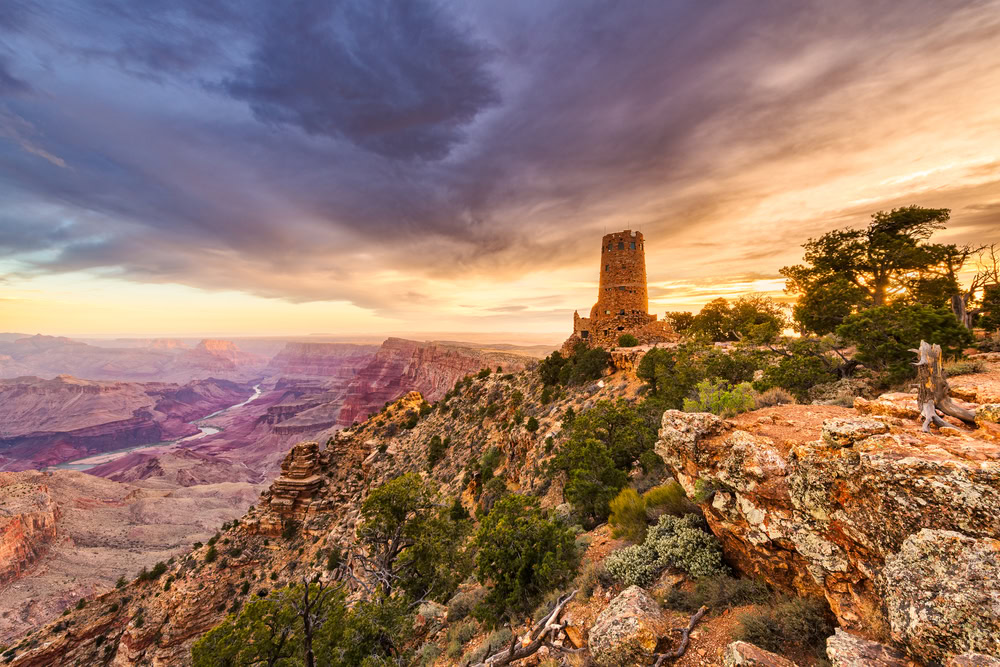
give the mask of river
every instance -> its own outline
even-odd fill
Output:
[[[113,461],[129,453],[146,450],[161,449],[198,439],[221,431],[219,427],[201,424],[203,422],[228,412],[242,407],[257,399],[262,393],[259,384],[254,386],[252,395],[247,399],[237,404],[221,409],[195,421],[191,422],[199,428],[199,433],[194,434],[178,439],[129,447],[84,457],[45,468],[47,470],[66,469],[84,471],[99,465]]]

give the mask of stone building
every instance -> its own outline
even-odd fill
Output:
[[[617,347],[619,336],[628,333],[633,335],[643,344],[672,341],[678,337],[666,322],[658,321],[656,314],[648,314],[648,299],[643,236],[639,231],[626,230],[605,235],[602,240],[598,300],[592,308],[589,317],[580,317],[578,312],[574,312],[573,333],[564,344],[563,351],[568,353],[580,340],[590,346],[608,349]]]

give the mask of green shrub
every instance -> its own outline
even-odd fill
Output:
[[[119,589],[123,588],[126,584],[126,580],[124,576],[120,576],[116,583],[115,588]]]
[[[772,387],[761,392],[756,395],[756,403],[758,408],[769,407],[778,405],[791,404],[795,404],[795,397],[790,393],[781,387]]]
[[[85,599],[81,598],[78,602],[76,606],[76,610],[81,610],[85,608],[87,603]]]
[[[697,399],[684,399],[683,408],[685,412],[709,412],[724,417],[731,417],[737,414],[755,409],[756,405],[754,392],[752,386],[748,383],[742,383],[730,389],[728,384],[721,382],[717,383],[709,380],[703,380],[696,385]]]
[[[645,587],[653,583],[664,567],[655,550],[645,543],[627,546],[614,552],[606,558],[605,565],[608,572],[617,580],[628,586],[634,585]]]
[[[639,345],[639,340],[635,336],[631,334],[626,333],[619,336],[618,341],[618,347],[633,347]]]
[[[696,578],[716,576],[727,572],[722,560],[721,547],[715,537],[700,527],[701,518],[694,514],[687,514],[681,517],[663,515],[656,525],[649,529],[644,542],[615,551],[606,560],[606,568],[617,579],[626,585],[649,586],[662,570],[668,566],[673,566]]]
[[[929,306],[896,304],[889,306],[870,308],[846,318],[836,331],[841,338],[857,347],[856,359],[872,370],[887,372],[890,382],[897,382],[916,375],[916,368],[913,364],[916,357],[910,350],[918,348],[921,340],[941,345],[944,358],[957,358],[972,342],[972,335],[954,316],[947,307],[934,308]]]
[[[788,391],[801,401],[807,401],[809,389],[817,385],[837,380],[837,376],[833,371],[833,364],[823,355],[822,348],[805,340],[791,348],[790,356],[782,357],[777,364],[765,367],[761,380],[754,385],[763,392],[775,387],[781,388]]]
[[[527,421],[525,427],[529,432],[533,433],[537,431],[539,427],[539,422],[534,416],[530,416]]]
[[[783,651],[793,648],[812,648],[820,651],[824,641],[833,631],[825,603],[814,599],[796,598],[787,598],[771,606],[741,615],[736,633],[736,637],[770,651]]]
[[[211,545],[205,555],[204,560],[205,563],[211,563],[215,561],[217,557],[217,551],[214,545]]]
[[[407,430],[412,430],[417,426],[419,419],[419,415],[415,412],[410,412],[406,420],[403,424],[403,428]]]
[[[665,515],[648,531],[646,543],[655,550],[662,562],[682,570],[695,578],[716,576],[728,571],[723,562],[721,546],[715,536],[701,528],[702,519],[696,514],[688,514],[681,517]]]
[[[698,511],[697,509],[687,497],[683,488],[677,481],[672,481],[666,484],[655,487],[645,492],[642,497],[645,503],[647,511],[656,511],[677,516]]]
[[[944,370],[947,377],[952,377],[962,375],[982,373],[988,370],[987,364],[983,361],[979,359],[972,359],[944,364]]]
[[[486,595],[486,590],[480,586],[470,591],[456,593],[449,601],[447,607],[447,622],[452,623],[465,619],[483,599]]]
[[[477,373],[476,378],[480,379],[484,379],[488,377],[492,372],[490,368],[486,367],[487,368],[483,368]]]
[[[478,550],[476,557],[477,577],[480,582],[491,586],[486,596],[475,612],[478,617],[490,623],[497,623],[510,612],[528,612],[541,596],[567,582],[575,573],[578,562],[573,533],[560,522],[547,519],[536,498],[513,494],[498,501],[489,514],[481,523],[475,539]]]
[[[502,452],[497,446],[492,446],[481,456],[480,463],[480,470],[481,482],[484,484],[493,478],[495,470],[502,458]]]
[[[688,591],[675,587],[668,592],[663,601],[664,606],[680,611],[692,613],[704,605],[715,611],[751,604],[760,604],[770,600],[771,594],[765,583],[757,579],[738,579],[723,575],[700,579],[696,582],[692,591]]]
[[[647,526],[646,501],[632,488],[626,486],[610,503],[610,512],[609,523],[613,529],[613,536],[617,538],[624,538],[634,542],[642,542],[645,538]]]
[[[425,667],[429,665],[433,665],[442,652],[441,648],[435,644],[427,641],[421,648],[418,654],[417,662],[421,667]]]
[[[594,592],[598,586],[606,588],[610,587],[614,582],[614,578],[607,569],[604,562],[596,563],[589,560],[585,562],[577,579],[577,585],[583,598],[589,598]]]
[[[438,435],[434,435],[430,440],[428,447],[427,464],[428,469],[433,469],[440,460],[443,459],[449,443]]]

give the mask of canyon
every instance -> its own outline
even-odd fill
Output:
[[[200,432],[189,422],[246,399],[253,392],[249,387],[226,380],[210,379],[193,381],[187,384],[117,382],[85,380],[66,375],[60,375],[50,380],[30,376],[0,381],[0,470],[36,469],[112,450],[182,438]]]
[[[64,373],[49,379],[26,375],[0,380],[0,471],[0,544],[0,642],[47,622],[81,597],[109,591],[117,580],[183,552],[196,540],[206,541],[216,526],[243,515],[269,481],[279,474],[281,462],[296,442],[305,439],[327,442],[342,430],[411,391],[421,391],[431,400],[439,398],[463,377],[487,367],[518,371],[548,348],[533,349],[530,356],[498,346],[388,339],[381,345],[288,341],[264,361],[225,341],[204,341],[192,347],[178,341],[113,342],[116,347],[99,347],[64,339],[23,337],[0,345],[21,344],[17,354],[24,367],[0,360],[0,370],[64,369],[64,356],[79,350],[83,358],[67,366],[78,371],[101,361],[106,372],[113,372],[134,353],[131,377],[155,374],[164,353],[171,355],[167,377],[207,374],[184,383],[80,378]],[[89,565],[99,557],[101,568]]]

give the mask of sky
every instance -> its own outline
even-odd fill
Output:
[[[73,335],[299,335],[415,331],[543,332],[569,335],[573,310],[586,313],[596,299],[601,235],[634,228],[645,234],[651,313],[697,309],[712,298],[756,291],[783,296],[779,267],[800,261],[802,242],[834,228],[864,225],[873,211],[911,204],[952,208],[951,223],[934,240],[958,243],[1000,242],[1000,2],[670,0],[663,2],[407,0],[3,0],[0,4],[0,331]]]

